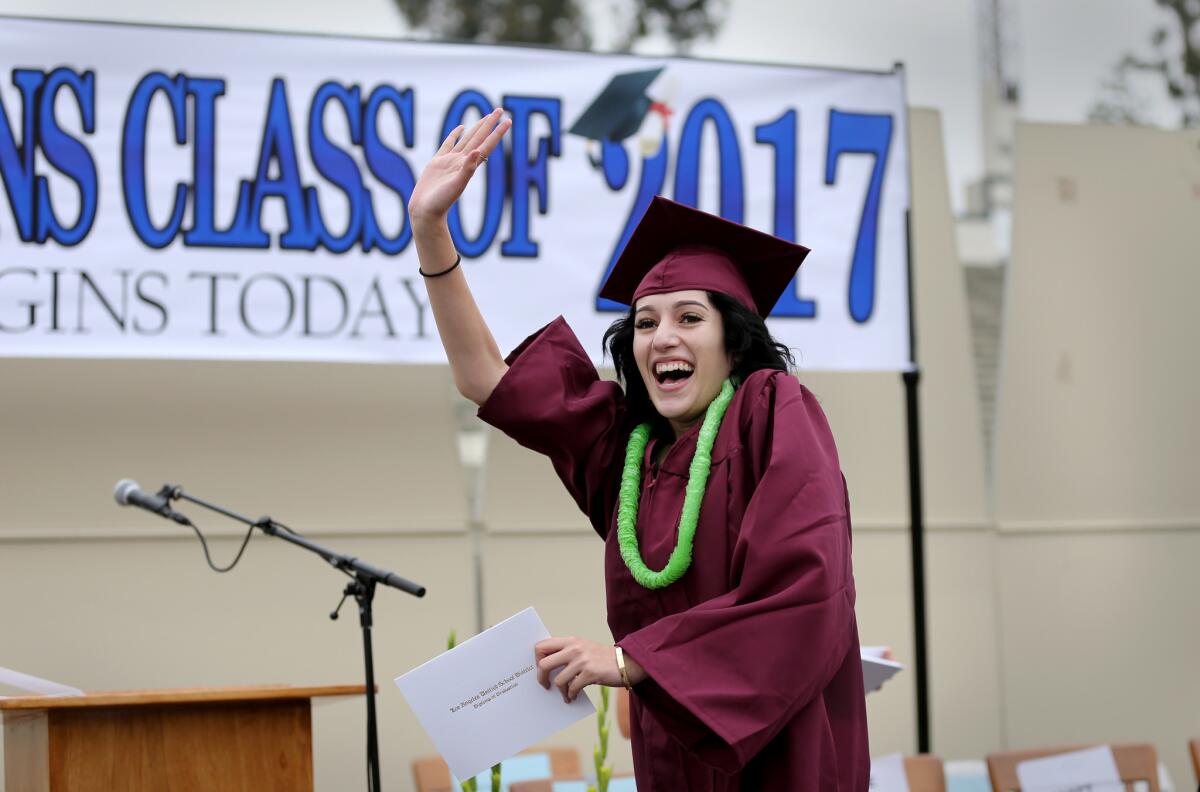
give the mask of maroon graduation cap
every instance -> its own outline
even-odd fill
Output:
[[[764,318],[769,314],[810,250],[748,227],[658,196],[654,198],[629,239],[600,293],[601,297],[631,306],[643,296],[693,289],[720,292],[738,300]]]

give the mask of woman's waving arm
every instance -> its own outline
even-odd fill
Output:
[[[450,364],[456,386],[463,396],[480,405],[486,400],[507,369],[498,347],[474,300],[461,267],[455,266],[458,259],[447,223],[448,210],[460,196],[479,166],[497,146],[511,125],[498,108],[468,129],[460,126],[453,130],[424,169],[413,190],[408,209],[420,265],[439,334]]]

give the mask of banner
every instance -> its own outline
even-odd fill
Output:
[[[801,368],[899,370],[910,368],[907,221],[909,204],[907,127],[903,75],[549,50],[0,18],[0,355],[262,359],[419,363],[444,362],[404,210],[415,179],[450,129],[503,105],[514,126],[452,213],[450,226],[474,294],[501,347],[506,350],[561,313],[599,363],[601,335],[622,309],[596,297],[608,270],[649,200],[657,193],[806,245],[814,250],[768,320],[773,334],[794,349]]]

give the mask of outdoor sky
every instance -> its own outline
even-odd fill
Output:
[[[938,109],[942,113],[952,199],[957,210],[962,208],[965,184],[982,173],[979,35],[975,0],[730,0],[727,21],[715,40],[698,44],[691,53],[697,56],[786,63],[888,69],[899,60],[906,64],[910,104]],[[1114,64],[1126,50],[1147,53],[1150,33],[1162,16],[1152,0],[1012,0],[1018,20],[1018,73],[1022,86],[1022,117],[1028,120],[1082,123]],[[91,0],[0,0],[0,14],[121,20],[382,36],[407,34],[403,20],[391,0],[208,0],[204,3],[175,0],[109,0],[99,6]],[[611,46],[613,32],[607,24],[629,0],[583,0],[593,21],[597,47]],[[1164,124],[1174,117],[1160,90],[1150,103],[1153,120]],[[662,38],[650,38],[636,48],[641,54],[667,54],[671,45]]]

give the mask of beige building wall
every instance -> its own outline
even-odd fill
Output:
[[[374,636],[383,775],[391,789],[408,789],[411,757],[432,748],[390,679],[442,650],[449,629],[469,630],[474,620],[474,586],[467,533],[466,484],[456,451],[446,368],[211,362],[11,359],[0,361],[4,408],[0,413],[0,608],[0,664],[90,690],[280,683],[362,683],[362,644],[353,600],[337,622],[329,621],[346,579],[314,555],[276,539],[256,535],[236,569],[220,576],[207,568],[198,542],[190,530],[137,509],[122,509],[111,499],[113,483],[134,476],[150,491],[168,479],[194,494],[254,518],[268,513],[319,543],[424,583],[429,594],[422,600],[382,587],[376,597]],[[321,702],[314,710],[316,784],[323,791],[365,786],[365,702],[359,698]],[[244,529],[193,504],[177,506],[205,531],[218,566],[231,561]]]
[[[994,463],[999,547],[999,597],[1006,743],[1014,747],[1045,743],[1135,739],[1155,742],[1179,789],[1195,783],[1184,749],[1188,738],[1200,735],[1200,631],[1196,630],[1200,585],[1195,569],[1200,553],[1200,425],[1194,415],[1200,400],[1200,366],[1194,308],[1200,288],[1200,134],[1142,129],[1023,124],[1018,129],[1013,258],[1008,278]]]
[[[995,544],[990,521],[962,269],[958,260],[948,191],[940,117],[935,111],[914,109],[909,116],[912,162],[912,262],[918,360],[920,364],[921,435],[926,523],[927,624],[932,744],[944,758],[980,757],[999,743],[1000,716],[995,599],[992,584]],[[863,644],[892,644],[899,660],[913,663],[913,639],[906,428],[904,390],[899,374],[801,373],[801,377],[819,396],[833,427],[850,492],[855,531],[855,567],[860,635]],[[916,751],[914,675],[905,672],[867,699],[872,754]]]

